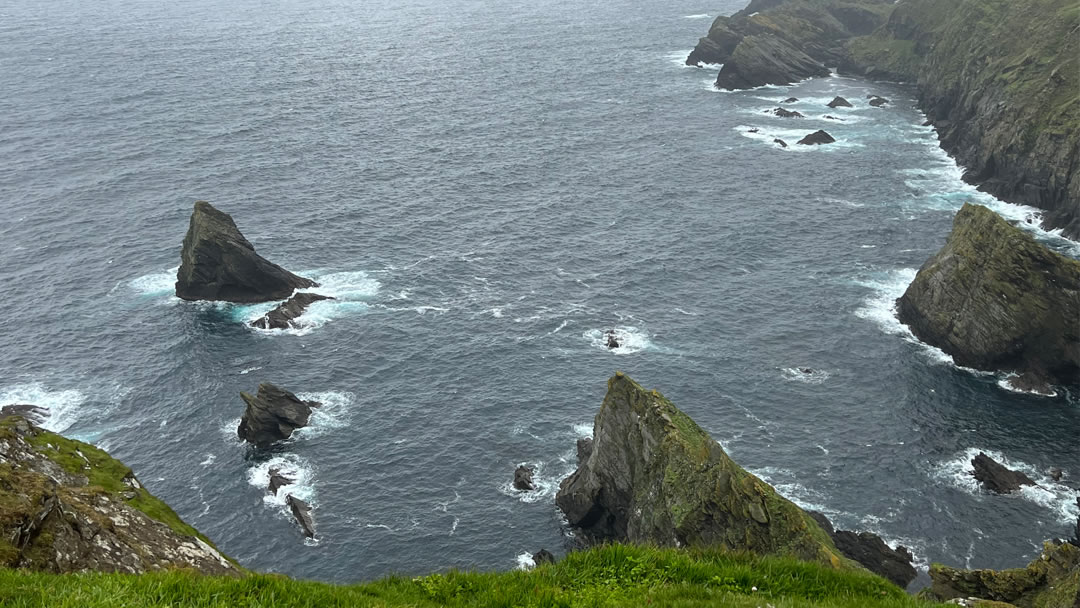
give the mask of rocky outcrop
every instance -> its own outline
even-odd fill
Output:
[[[616,349],[620,347],[620,343],[614,331],[610,329],[605,335],[606,343],[606,347],[610,349]]]
[[[280,488],[294,483],[294,479],[283,474],[280,469],[274,468],[269,471],[269,476],[268,493],[276,496]]]
[[[262,317],[252,322],[251,326],[262,329],[287,329],[294,326],[293,321],[302,315],[307,308],[315,302],[335,299],[331,297],[308,292],[301,292],[294,295],[286,301]]]
[[[796,111],[790,111],[783,108],[776,108],[770,112],[779,117],[786,118],[803,118],[804,116],[800,112]]]
[[[237,431],[239,438],[249,442],[260,448],[265,448],[277,441],[288,439],[294,430],[307,426],[312,409],[320,406],[318,402],[302,400],[292,393],[269,383],[259,384],[256,396],[245,393],[239,393],[247,405]]]
[[[783,140],[778,138],[774,138],[773,143],[777,144],[783,148],[787,148],[788,144]]]
[[[716,87],[730,90],[754,88],[765,85],[779,85],[790,84],[814,76],[827,76],[830,72],[827,68],[782,38],[768,34],[759,34],[744,37],[733,52],[730,58],[719,72],[716,82]]]
[[[907,548],[901,545],[894,549],[888,546],[878,535],[868,532],[857,532],[842,530],[835,530],[832,524],[824,514],[812,511],[808,512],[830,536],[837,548],[842,554],[863,566],[868,570],[889,580],[904,589],[916,578],[917,572],[912,565],[914,557]]]
[[[536,489],[533,479],[534,469],[523,465],[519,465],[516,469],[514,474],[513,487],[520,491],[532,491]]]
[[[992,459],[981,451],[971,461],[973,468],[973,475],[977,481],[981,482],[986,489],[994,493],[1003,494],[1011,493],[1026,485],[1033,486],[1037,484],[1022,472],[1011,470]]]
[[[924,264],[897,304],[897,315],[919,339],[949,353],[958,365],[984,370],[1016,372],[1030,385],[1049,390],[1048,384],[1075,384],[1080,376],[1080,270],[1080,262],[1066,258],[1037,243],[1028,233],[1011,225],[986,207],[965,204],[954,219],[953,229],[944,247]]]
[[[532,559],[535,565],[538,566],[542,564],[552,564],[556,563],[556,559],[553,554],[545,549],[542,549],[532,555]]]
[[[186,569],[214,575],[240,575],[242,570],[222,554],[205,538],[181,520],[170,508],[147,491],[129,468],[95,447],[45,431],[19,416],[0,418],[0,566],[54,573],[91,571],[133,573]]]
[[[872,96],[869,100],[869,105],[873,107],[880,107],[888,104],[889,100],[885,98],[878,96]]]
[[[833,143],[836,141],[830,134],[822,130],[818,130],[804,137],[797,142],[798,144],[807,145],[819,145]]]
[[[582,438],[577,440],[576,447],[577,459],[579,464],[588,460],[592,452],[593,446],[593,440],[590,438]]]
[[[296,289],[317,286],[315,282],[296,275],[261,257],[238,229],[229,215],[216,209],[206,201],[197,201],[195,205],[181,251],[181,262],[175,286],[176,296],[186,300],[209,300],[248,303],[264,302],[288,298]]]
[[[49,411],[48,408],[27,404],[13,404],[0,407],[0,419],[12,416],[20,416],[35,424],[41,424],[48,416]]]
[[[587,542],[618,541],[666,546],[708,545],[763,554],[782,554],[841,567],[852,564],[842,557],[824,530],[807,514],[767,484],[738,466],[710,436],[658,392],[646,390],[620,372],[608,381],[608,391],[594,423],[593,448],[587,459],[560,486],[555,502]]]
[[[312,510],[311,506],[307,503],[291,494],[286,497],[286,503],[294,517],[299,524],[305,536],[312,539],[315,535],[315,528],[313,518],[311,514]]]
[[[1040,557],[1030,563],[1025,567],[998,571],[990,570],[962,570],[939,564],[931,565],[929,572],[932,583],[924,595],[929,599],[941,601],[957,598],[980,598],[984,600],[1009,603],[1019,608],[1075,608],[1080,606],[1080,547],[1069,543],[1046,542]]]
[[[844,98],[840,96],[836,96],[834,99],[827,104],[827,107],[834,109],[840,107],[853,107],[849,101]]]

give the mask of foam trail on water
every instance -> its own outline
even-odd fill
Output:
[[[344,315],[361,313],[369,308],[367,301],[379,294],[380,283],[363,271],[329,272],[315,270],[302,274],[315,280],[321,286],[299,290],[327,296],[335,299],[318,301],[309,306],[302,315],[293,321],[294,326],[283,330],[250,328],[256,332],[269,335],[278,335],[285,334],[297,336],[305,335]],[[250,323],[262,317],[275,308],[280,302],[272,302],[249,305],[231,305],[233,318],[250,327]]]
[[[647,332],[637,327],[629,326],[618,326],[611,329],[620,345],[616,348],[610,350],[607,345],[607,334],[609,330],[593,329],[584,332],[583,337],[594,347],[619,355],[625,355],[637,353],[654,347]]]
[[[86,400],[86,396],[78,390],[51,390],[40,383],[35,382],[7,387],[0,392],[0,406],[24,404],[33,405],[47,409],[46,416],[41,426],[46,429],[57,433],[65,431],[75,422]]]
[[[168,270],[147,274],[130,280],[127,284],[128,288],[137,295],[148,298],[162,298],[168,302],[177,302],[181,301],[175,295],[175,284],[179,265]]]
[[[691,15],[686,15],[682,18],[689,19],[708,19],[712,16],[708,14],[693,14]]]
[[[786,368],[782,369],[782,374],[785,380],[802,382],[809,384],[821,384],[831,376],[827,371],[807,368],[803,367],[796,367],[794,368]]]
[[[295,430],[293,436],[300,438],[318,437],[331,430],[350,426],[353,413],[352,407],[356,398],[355,394],[350,392],[344,392],[326,391],[328,392],[304,393],[296,393],[299,398],[306,401],[315,401],[321,403],[319,407],[313,408],[308,426]]]

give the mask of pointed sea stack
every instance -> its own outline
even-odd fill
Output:
[[[902,297],[897,300],[897,315],[919,339],[948,353],[958,365],[993,371],[1020,373],[1019,384],[1041,392],[1050,392],[1049,384],[1075,385],[1080,377],[1080,263],[1051,251],[986,207],[965,204],[954,219],[953,229],[944,247],[924,264]]]
[[[195,205],[181,253],[182,262],[177,274],[175,289],[177,297],[187,300],[209,300],[242,303],[256,303],[288,298],[296,289],[318,286],[315,282],[296,275],[259,256],[253,247],[240,232],[229,215],[216,209],[207,201],[197,201]]]
[[[804,511],[778,494],[771,486],[739,467],[707,433],[656,391],[648,391],[619,372],[608,383],[607,395],[595,419],[593,447],[577,470],[562,482],[555,501],[572,525],[580,529],[587,542],[613,541],[657,544],[663,546],[717,546],[763,554],[787,555],[840,567],[853,565],[841,555],[825,531]]]
[[[237,431],[239,438],[262,448],[267,447],[277,441],[289,438],[294,430],[307,425],[313,407],[319,407],[319,402],[301,400],[294,394],[269,383],[259,384],[256,396],[241,392],[241,396],[247,405]]]

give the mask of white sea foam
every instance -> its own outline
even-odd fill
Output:
[[[592,346],[609,352],[616,355],[625,355],[637,353],[654,347],[647,332],[637,327],[629,326],[617,326],[609,330],[593,329],[586,331],[582,335]],[[613,331],[619,344],[618,348],[611,349],[607,348],[607,331]]]
[[[576,465],[566,458],[559,458],[549,463],[539,462],[526,462],[517,464],[533,468],[532,481],[536,489],[529,491],[522,491],[513,487],[512,480],[508,480],[499,486],[499,491],[505,495],[513,497],[525,503],[533,503],[552,499],[558,490],[560,482],[576,470]]]
[[[573,431],[573,435],[578,438],[593,438],[593,422],[581,423],[573,425],[572,429]]]
[[[712,17],[711,15],[707,14],[694,14],[690,15],[686,15],[682,18],[689,19],[708,19]]]
[[[827,371],[802,367],[794,367],[792,368],[786,368],[782,369],[782,374],[785,380],[802,382],[809,384],[822,384],[831,376]]]
[[[1039,485],[1033,486],[1023,486],[1015,493],[1001,498],[1016,497],[1038,505],[1051,512],[1059,522],[1066,524],[1075,522],[1080,513],[1076,503],[1076,490],[1052,480],[1045,470],[1017,459],[1012,459],[997,451],[974,447],[967,449],[932,467],[930,474],[932,478],[976,496],[981,497],[987,493],[973,475],[974,470],[971,461],[980,451],[1010,469],[1023,472]]]
[[[863,144],[854,141],[839,134],[833,134],[836,142],[824,145],[801,145],[796,142],[815,131],[812,125],[802,129],[782,128],[770,126],[762,126],[754,127],[747,125],[739,125],[733,129],[744,137],[767,144],[778,149],[796,152],[806,152],[816,150],[833,150],[850,148],[863,147]],[[787,144],[786,148],[775,142],[776,138],[782,140]],[[756,129],[756,132],[751,132],[750,129]]]
[[[252,366],[254,367],[249,367],[244,369],[239,372],[240,375],[244,375],[250,373],[250,372],[259,370],[264,368],[261,366]]]
[[[47,409],[47,414],[41,426],[53,432],[62,432],[70,427],[77,419],[87,399],[83,393],[75,389],[61,390],[53,390],[38,382],[9,386],[0,391],[0,406],[22,404],[34,405]]]
[[[339,317],[363,312],[369,308],[368,300],[375,297],[379,291],[380,283],[363,271],[329,272],[316,270],[300,274],[310,277],[318,283],[319,287],[302,289],[297,291],[316,293],[334,298],[315,302],[308,307],[302,315],[293,320],[293,327],[283,330],[250,328],[254,331],[267,335],[286,334],[298,336],[306,335]],[[262,317],[279,304],[278,302],[248,305],[230,305],[234,318],[250,327],[250,323]]]
[[[531,553],[525,552],[516,556],[515,561],[516,565],[515,568],[519,570],[530,570],[536,566]]]
[[[1008,391],[1013,392],[1044,397],[1056,397],[1059,393],[1051,387],[1048,392],[1036,389],[1027,390],[1014,385],[1013,382],[1018,376],[1011,373],[998,380],[998,386]]]
[[[354,413],[353,407],[356,397],[354,393],[346,392],[327,391],[312,393],[298,393],[297,397],[303,400],[320,402],[320,406],[312,410],[308,425],[293,432],[297,438],[307,438],[320,436],[331,430],[350,426],[352,417]]]
[[[179,266],[170,269],[148,274],[129,280],[127,284],[130,290],[140,296],[150,298],[161,298],[163,302],[180,302],[179,298],[175,297],[175,283]]]
[[[294,454],[283,454],[250,467],[246,474],[248,483],[265,493],[263,499],[264,503],[275,508],[284,513],[289,513],[286,501],[287,496],[291,494],[311,505],[314,509],[317,505],[317,497],[314,486],[315,477],[314,468],[307,460]],[[270,494],[268,490],[270,478],[270,472],[274,469],[278,469],[280,474],[293,480],[293,483],[279,488],[276,495]]]

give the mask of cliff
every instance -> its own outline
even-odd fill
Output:
[[[1080,608],[1080,547],[1070,543],[1046,542],[1041,556],[1024,567],[999,571],[989,570],[962,570],[934,563],[929,570],[933,585],[922,595],[930,599],[945,600],[960,598],[976,597],[980,599],[1007,603],[1018,608]]]
[[[206,574],[238,576],[243,570],[224,556],[204,537],[181,520],[167,505],[148,493],[129,468],[93,446],[65,438],[42,429],[19,417],[0,418],[0,566],[54,573],[90,571],[132,573],[180,569],[187,569]]]
[[[1037,243],[1029,234],[1013,226],[985,207],[966,204],[956,215],[951,233],[944,247],[924,264],[897,304],[898,317],[918,338],[947,352],[960,365],[986,370],[1016,372],[1022,386],[1048,391],[1047,384],[1074,384],[1080,376],[1080,262],[1062,256]]]

